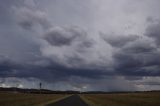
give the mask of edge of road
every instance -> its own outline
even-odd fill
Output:
[[[46,106],[52,103],[54,103],[64,99],[69,97],[73,95],[66,95],[63,97],[59,98],[46,102],[42,104],[36,106]]]
[[[97,106],[97,105],[93,103],[93,102],[89,100],[82,94],[79,95],[82,100],[87,104],[90,106]]]

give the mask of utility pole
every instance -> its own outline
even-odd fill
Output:
[[[42,83],[40,81],[39,85],[40,89],[39,87],[40,93],[41,95]]]

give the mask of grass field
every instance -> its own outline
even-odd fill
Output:
[[[160,106],[160,92],[150,92],[146,93],[132,93],[116,94],[89,94],[81,95],[82,99],[86,101],[90,106]]]
[[[44,106],[49,103],[53,102],[62,98],[66,96],[65,95],[57,94],[30,94],[14,93],[5,93],[0,92],[0,106]]]
[[[83,100],[88,104],[91,106],[160,106],[160,92],[148,92],[144,93],[131,93],[107,94],[82,94],[80,95]],[[0,92],[0,106],[44,106],[47,104],[54,102],[68,96],[70,95],[58,94],[32,94],[14,93],[8,93]]]

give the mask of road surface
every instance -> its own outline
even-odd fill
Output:
[[[90,106],[88,105],[77,95],[72,95],[74,96],[71,96],[56,102],[48,105],[46,106]]]

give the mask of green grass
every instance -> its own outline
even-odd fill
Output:
[[[0,106],[44,106],[49,103],[56,101],[67,96],[68,95],[56,94],[31,94],[15,93],[5,93],[0,92]]]
[[[151,93],[147,92],[149,93],[132,93],[116,94],[89,94],[81,95],[81,98],[87,102],[90,106],[160,106],[160,92],[149,92]]]

